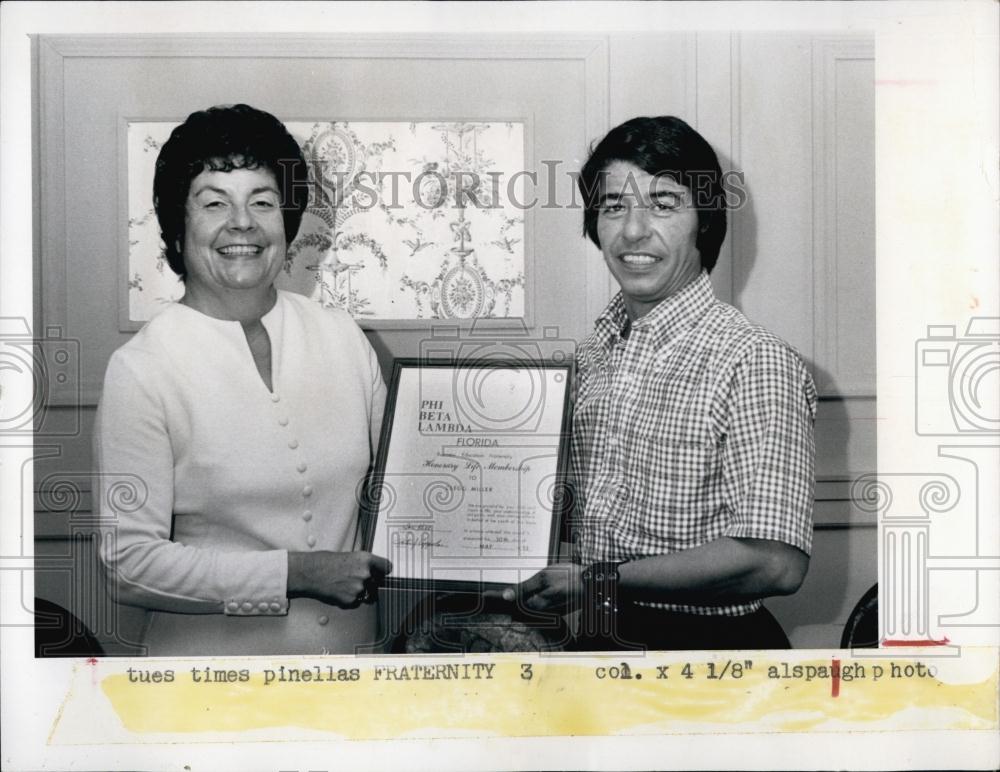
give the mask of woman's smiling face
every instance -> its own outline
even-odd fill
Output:
[[[286,253],[286,243],[279,188],[272,172],[265,168],[237,168],[230,171],[202,171],[191,183],[186,203],[185,236],[183,251],[188,291],[207,292],[214,295],[233,290],[260,290],[269,288],[284,264]]]
[[[604,169],[598,206],[597,235],[606,264],[620,286],[629,317],[636,320],[698,277],[701,270],[701,257],[696,245],[698,230],[698,213],[692,204],[691,190],[665,175],[653,176],[631,163],[615,160]]]

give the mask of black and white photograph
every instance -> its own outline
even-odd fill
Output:
[[[1000,535],[995,523],[999,314],[996,270],[997,120],[995,5],[924,4],[804,3],[766,24],[770,3],[414,3],[351,4],[177,3],[83,5],[57,24],[35,2],[4,5],[17,31],[17,84],[4,80],[4,195],[5,232],[2,387],[5,677],[23,661],[59,712],[33,719],[47,750],[4,751],[4,768],[61,768],[78,748],[78,768],[182,768],[180,747],[216,766],[232,746],[246,769],[321,769],[324,742],[360,768],[458,768],[460,757],[436,758],[431,741],[465,749],[465,768],[785,768],[817,736],[834,749],[804,766],[880,769],[879,732],[911,737],[947,714],[930,768],[948,768],[948,744],[976,735],[958,767],[989,768],[995,735]],[[935,40],[952,55],[928,75],[915,48]],[[950,131],[937,143],[915,108]],[[885,764],[905,768],[904,750],[883,749]],[[939,154],[922,172],[909,167],[929,147]],[[685,742],[705,756],[662,758]],[[719,747],[735,733],[754,755]],[[849,731],[862,761],[835,741]],[[23,171],[15,210],[12,157]]]
[[[46,395],[46,422],[76,421],[55,456],[35,462],[39,556],[75,549],[74,573],[38,568],[36,589],[70,627],[63,654],[344,654],[397,633],[372,598],[392,556],[361,549],[358,492],[375,457],[393,360],[445,350],[459,360],[574,358],[566,549],[535,577],[512,575],[513,609],[573,611],[607,593],[627,631],[622,641],[654,649],[835,648],[864,628],[850,615],[876,583],[874,519],[851,504],[851,484],[875,470],[874,47],[872,36],[678,33],[621,38],[450,37],[447,56],[408,35],[378,39],[45,36],[36,39],[41,110],[39,154],[44,158],[40,219],[46,222],[36,281],[41,325],[75,331],[76,369]],[[438,408],[441,446],[484,437],[483,425]],[[441,518],[426,489],[395,516]],[[651,60],[658,60],[677,82],[636,90]],[[415,456],[408,486],[435,486],[443,480]],[[606,99],[611,124],[596,131],[587,122]],[[496,247],[502,220],[518,220],[506,248]],[[306,54],[314,87],[296,89]],[[39,625],[40,656],[58,654]],[[511,150],[502,119],[519,127]],[[696,91],[704,81],[725,81],[723,90]],[[242,197],[245,221],[232,223]]]

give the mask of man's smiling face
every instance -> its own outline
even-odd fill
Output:
[[[626,308],[631,319],[637,319],[698,277],[701,270],[701,257],[696,245],[698,217],[689,188],[664,175],[654,177],[631,163],[614,160],[604,171],[598,204],[597,235],[607,266],[621,287]]]

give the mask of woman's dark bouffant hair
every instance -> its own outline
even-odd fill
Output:
[[[230,171],[237,168],[268,169],[274,174],[280,194],[286,241],[289,245],[296,236],[308,199],[307,167],[299,145],[279,120],[272,115],[244,104],[218,106],[192,113],[183,124],[176,127],[162,147],[157,159],[153,188],[153,199],[169,266],[183,279],[187,278],[182,252],[185,230],[185,206],[191,182],[203,171]]]
[[[681,119],[671,116],[634,118],[612,129],[592,150],[578,180],[584,203],[584,234],[600,247],[597,229],[598,205],[601,192],[601,177],[609,165],[617,160],[631,163],[652,176],[666,175],[690,189],[698,215],[698,231],[696,245],[700,253],[702,267],[710,272],[716,263],[726,232],[726,201],[721,169],[716,154],[704,138]]]

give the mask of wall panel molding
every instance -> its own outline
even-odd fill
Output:
[[[813,338],[817,388],[822,397],[875,397],[874,346],[874,267],[875,263],[874,198],[865,195],[866,185],[874,186],[874,164],[868,171],[872,178],[853,173],[851,153],[874,151],[874,124],[868,148],[860,142],[852,142],[851,132],[858,130],[855,120],[841,124],[837,117],[851,108],[842,102],[838,87],[841,80],[853,74],[844,69],[858,62],[870,64],[874,74],[874,43],[871,39],[855,37],[819,37],[812,42],[813,199]],[[865,326],[853,324],[855,314],[845,312],[850,310],[871,316],[871,341],[861,341],[851,332]],[[848,230],[853,223],[870,223],[871,234]],[[868,254],[858,254],[858,241],[871,241]],[[859,266],[870,273],[858,277]],[[870,96],[874,99],[874,83],[872,79]]]
[[[567,63],[573,67],[574,98],[583,102],[583,134],[588,138],[602,136],[608,129],[609,59],[607,36],[583,35],[295,35],[256,36],[224,35],[47,35],[36,38],[39,65],[37,149],[39,164],[39,323],[66,332],[82,312],[81,306],[71,306],[74,286],[86,281],[96,294],[99,278],[82,276],[87,260],[106,259],[80,249],[66,219],[80,207],[70,208],[69,193],[81,194],[80,184],[68,179],[67,169],[74,157],[67,124],[77,91],[66,92],[66,81],[88,64],[105,60],[128,66],[128,60],[178,62],[200,58],[229,61],[229,68],[240,65],[235,60],[281,60],[314,59],[335,67],[337,59],[357,66],[360,59],[395,66],[406,62],[437,61],[441,67],[470,62],[484,68],[505,63],[521,68],[548,63],[564,72]],[[49,406],[95,405],[99,399],[104,366],[111,340],[80,341],[87,364],[81,377],[52,383],[48,393]],[[607,272],[601,261],[593,261],[582,278],[589,310],[600,299],[598,311],[606,304]],[[535,325],[545,324],[545,317],[537,312],[542,302],[551,305],[551,289],[543,293],[536,279],[531,282],[526,304]],[[176,102],[184,87],[168,81],[158,86]],[[583,259],[584,244],[578,242],[565,247],[571,254],[559,259]],[[540,249],[537,212],[535,222],[525,235]],[[580,314],[578,303],[568,311],[562,307],[559,318]],[[561,154],[583,153],[586,148],[560,147]],[[553,234],[559,231],[564,221],[551,218]],[[107,286],[108,308],[117,288]],[[580,127],[580,114],[573,116],[573,126]],[[489,96],[479,93],[476,98],[483,102]],[[470,81],[466,87],[474,90],[477,83]]]
[[[743,131],[742,110],[742,82],[741,39],[739,34],[731,34],[730,39],[730,153],[733,171],[742,171],[742,135]],[[744,256],[741,250],[740,226],[741,220],[739,212],[734,212],[730,219],[730,262],[731,266],[730,283],[730,302],[737,301],[737,289],[745,284],[745,278],[742,273]]]
[[[64,55],[54,41],[42,38],[39,43],[39,93],[36,144],[39,162],[38,193],[40,208],[36,214],[40,236],[39,259],[40,308],[35,311],[41,329],[56,327],[62,335],[68,330],[66,261],[69,251],[66,218],[65,135]],[[81,384],[64,382],[49,384],[48,404],[56,406],[96,402],[99,393],[90,390],[85,394],[80,394]]]
[[[401,34],[353,35],[297,34],[266,35],[218,34],[150,35],[43,35],[42,40],[59,57],[158,57],[237,58],[252,56],[259,58],[276,58],[475,59],[584,59],[607,48],[607,36],[589,35],[555,36],[546,34],[530,35],[411,35]]]
[[[684,58],[685,68],[684,81],[685,85],[684,104],[684,117],[686,121],[697,123],[698,119],[699,101],[699,54],[698,35],[694,33],[686,33],[684,37]]]
[[[699,32],[694,43],[695,71],[692,84],[698,91],[691,122],[716,150],[724,173],[736,168],[738,164],[738,126],[738,106],[733,86],[735,77],[734,34],[726,32]],[[727,303],[733,303],[734,293],[733,279],[735,234],[733,227],[739,216],[734,211],[729,218],[730,230],[721,247],[717,264],[710,276],[716,296]]]

